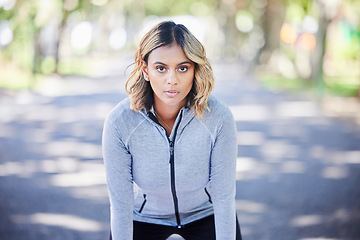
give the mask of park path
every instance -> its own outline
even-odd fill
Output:
[[[275,239],[279,240],[360,239],[360,127],[342,119],[325,116],[317,103],[295,94],[272,92],[265,89],[252,77],[245,74],[244,69],[240,64],[215,63],[213,67],[217,80],[214,94],[230,106],[237,124],[239,147],[237,171],[237,212],[245,240]],[[101,157],[101,138],[103,122],[107,112],[126,96],[123,89],[125,61],[119,60],[104,70],[105,74],[90,78],[75,76],[62,77],[52,76],[39,91],[1,92],[0,103],[0,240],[7,240],[98,240],[107,238],[109,226],[109,207],[104,170]],[[174,236],[170,239],[180,239]]]

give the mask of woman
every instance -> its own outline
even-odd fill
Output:
[[[113,109],[106,118],[103,136],[103,152],[111,205],[111,227],[112,239],[117,240],[141,239],[152,240],[165,239],[175,233],[186,239],[229,239],[241,239],[240,229],[236,219],[235,198],[235,165],[237,154],[236,127],[231,113],[226,106],[210,95],[214,81],[212,69],[206,58],[203,45],[182,25],[170,21],[160,23],[147,33],[140,42],[140,46],[135,56],[134,68],[126,84],[126,88],[130,96]]]

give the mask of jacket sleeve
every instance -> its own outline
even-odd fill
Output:
[[[236,169],[237,147],[237,135],[236,126],[230,110],[226,107],[227,111],[221,117],[222,121],[217,131],[215,142],[211,156],[211,162],[210,181],[214,211],[216,234],[216,239],[221,240],[235,240],[236,218],[235,200],[236,188]]]
[[[133,211],[134,205],[131,160],[131,156],[122,140],[121,141],[119,129],[115,124],[111,114],[109,114],[105,121],[102,140],[103,154],[110,200],[111,218],[111,224],[112,240],[128,240],[133,238]]]

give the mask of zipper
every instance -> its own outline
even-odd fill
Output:
[[[180,228],[181,228],[181,224],[180,219],[178,205],[178,201],[175,184],[175,175],[174,156],[174,142],[169,140],[170,150],[170,162],[171,180],[171,189],[173,198],[175,213],[175,215],[177,223],[177,227]]]
[[[175,173],[174,154],[174,145],[178,128],[180,124],[182,116],[182,112],[180,109],[180,116],[179,121],[175,127],[174,132],[173,140],[171,140],[168,136],[170,155],[169,163],[170,165],[171,187],[171,190],[173,198],[175,214],[176,219],[177,223],[177,228],[182,228],[179,211],[178,204],[178,200],[176,191],[175,180]],[[151,113],[150,118],[160,125],[165,131],[166,134],[166,129],[161,125],[155,116]],[[143,205],[145,204],[144,202]]]
[[[146,198],[146,194],[143,194],[144,200],[139,210],[139,213],[141,213],[144,207],[147,200]]]
[[[173,198],[175,214],[176,219],[177,223],[177,227],[180,228],[182,227],[181,224],[178,205],[178,200],[176,191],[175,180],[175,165],[174,160],[175,162],[174,155],[174,148],[177,131],[181,121],[182,116],[182,112],[179,113],[181,114],[179,120],[179,121],[175,127],[174,131],[174,135],[172,140],[171,141],[169,137],[168,140],[169,140],[170,158],[169,162],[170,164],[171,184],[171,190]]]

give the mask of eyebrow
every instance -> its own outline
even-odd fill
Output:
[[[191,64],[189,65],[193,64],[189,61],[186,61],[182,62],[176,65],[179,66],[185,64]],[[157,61],[152,64],[154,65],[158,64],[162,65],[167,66],[167,64]]]

